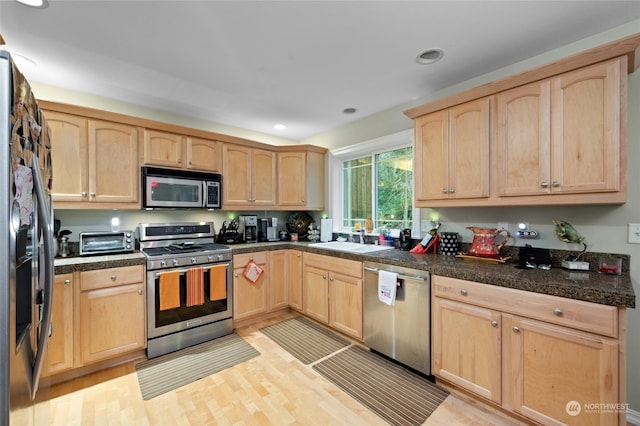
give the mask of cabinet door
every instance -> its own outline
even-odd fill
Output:
[[[63,274],[54,276],[54,284],[52,304],[52,333],[47,344],[47,375],[58,373],[71,369],[74,365],[74,359],[73,354],[74,342],[73,327],[74,323],[73,274]]]
[[[228,205],[249,205],[251,197],[251,172],[250,168],[251,162],[251,151],[248,147],[230,144],[224,144],[223,149],[223,170],[224,174],[223,197],[223,204]]]
[[[143,157],[145,165],[152,165],[179,168],[183,168],[183,161],[182,136],[176,134],[144,129],[144,149]]]
[[[547,424],[553,419],[563,424],[576,425],[617,425],[618,415],[614,410],[599,410],[588,412],[585,405],[590,403],[614,405],[620,402],[618,392],[618,362],[619,344],[615,340],[533,320],[514,317],[505,317],[505,354],[509,354],[505,364],[505,398],[509,399],[511,409],[539,422]],[[580,409],[580,413],[571,410]]]
[[[88,199],[89,178],[87,138],[87,120],[81,117],[50,111],[45,111],[46,118],[51,131],[51,141],[52,147],[51,151],[52,163],[55,170],[52,192],[54,202],[83,201]]]
[[[143,349],[146,345],[145,286],[141,281],[140,283],[96,289],[82,292],[80,296],[80,348],[81,364],[87,364],[106,359],[139,349]]]
[[[302,253],[297,250],[288,250],[289,290],[289,304],[291,308],[299,311],[303,311],[303,296],[302,273]]]
[[[448,198],[448,142],[449,138],[448,131],[448,111],[439,111],[419,118],[415,123],[414,162],[413,166],[416,206],[420,206],[420,201],[443,199]]]
[[[282,152],[277,154],[278,174],[278,181],[277,202],[278,206],[304,206],[306,203],[306,190],[307,186],[306,179],[306,152]]]
[[[329,324],[328,279],[328,274],[326,270],[313,267],[305,264],[303,267],[303,305],[305,314],[313,318],[326,324]]]
[[[265,269],[265,271],[254,284],[242,274],[247,262],[241,262],[237,263],[238,268],[234,268],[233,291],[233,319],[238,320],[268,312],[268,295],[269,269],[265,263],[257,260],[255,262]]]
[[[362,279],[342,274],[329,272],[329,325],[337,330],[356,338],[362,341],[363,335],[363,283]]]
[[[433,374],[474,393],[497,403],[501,403],[501,317],[500,313],[487,309],[436,297],[433,299],[432,350],[432,366]]]
[[[550,82],[538,82],[507,91],[497,95],[497,142],[498,190],[500,196],[537,195],[550,193],[550,140],[551,136],[550,119]]]
[[[465,103],[449,109],[449,149],[448,153],[449,177],[448,198],[484,198],[489,196],[489,165],[490,135],[489,131],[490,117],[490,98],[485,98],[476,101]]]
[[[623,79],[626,74],[626,60],[619,59],[592,66],[559,76],[551,80],[552,124],[552,191],[557,193],[618,191],[620,187],[620,171],[621,103]]]
[[[89,120],[89,170],[90,174],[89,201],[117,203],[134,203],[139,201],[139,172],[137,127],[108,122],[93,120]]]
[[[221,151],[220,147],[221,143],[217,141],[196,138],[188,137],[186,140],[186,150],[187,168],[197,170],[213,172],[219,172],[221,169]]]
[[[274,152],[257,149],[252,150],[252,188],[251,192],[252,196],[252,204],[258,206],[274,206],[276,199],[276,157]]]
[[[289,269],[288,264],[289,262],[287,250],[279,250],[269,252],[269,311],[286,308],[289,304]]]

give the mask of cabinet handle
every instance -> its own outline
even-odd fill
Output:
[[[553,312],[556,316],[561,316],[563,315],[563,311],[559,308],[555,308]]]
[[[442,191],[442,193],[446,194],[447,192],[448,194],[448,190],[445,188],[443,188]]]
[[[81,196],[84,198],[88,197],[87,196],[87,192],[83,191],[82,193],[81,191]]]
[[[92,197],[96,197],[96,193],[95,192],[91,192],[90,195]]]
[[[451,194],[455,193],[455,189],[454,188],[450,188],[449,191],[450,195]]]
[[[193,162],[192,164],[192,161],[189,161],[188,164],[190,166],[192,166]]]
[[[560,187],[560,182],[558,181],[553,181],[552,184],[552,186],[556,188],[559,187]]]
[[[109,278],[111,278],[111,281],[115,281],[117,280],[117,276],[115,275],[113,275]]]
[[[70,279],[66,279],[65,281],[64,279],[64,283],[65,285],[69,285],[71,284],[71,280]]]
[[[460,292],[461,295],[466,296],[467,296],[468,293],[466,289],[461,289]]]
[[[327,278],[326,275],[323,275],[323,280]]]
[[[139,295],[142,295],[143,291],[142,289],[138,289],[137,292]]]
[[[515,333],[519,333],[520,332],[520,328],[516,326],[515,326],[512,328]]]
[[[239,274],[238,276],[238,273],[234,273],[234,277],[237,278],[238,278]]]
[[[540,183],[540,186],[543,188],[547,188],[549,187],[549,183],[546,181],[544,181]]]
[[[498,322],[496,320],[492,320],[490,324],[491,324],[492,327],[496,327],[498,326]]]

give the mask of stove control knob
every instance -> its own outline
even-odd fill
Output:
[[[214,258],[214,256],[212,255],[208,255],[207,258],[209,262],[212,262]]]
[[[174,266],[178,266],[179,263],[177,259],[173,259],[172,262]]]
[[[166,267],[167,266],[167,262],[165,260],[161,260],[160,262],[160,266],[162,267]]]
[[[218,260],[223,260],[223,256],[219,254],[217,256]]]
[[[195,264],[197,262],[197,258],[195,257],[191,257],[190,261],[191,261],[192,264]]]

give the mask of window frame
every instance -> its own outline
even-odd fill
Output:
[[[352,233],[352,228],[343,226],[343,203],[344,197],[343,162],[394,150],[413,146],[414,136],[413,128],[400,132],[341,148],[329,151],[329,181],[330,187],[329,206],[327,210],[329,217],[333,218],[333,233]],[[420,209],[415,207],[415,194],[412,200],[412,215],[413,219],[412,226],[412,237],[418,238],[420,230]],[[391,231],[394,238],[399,236],[399,229],[395,229]],[[373,199],[377,201],[374,192]],[[375,232],[369,235],[379,235]],[[416,184],[412,183],[414,189]]]

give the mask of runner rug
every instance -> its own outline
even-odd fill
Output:
[[[392,425],[421,425],[446,397],[448,393],[427,380],[359,346],[351,346],[345,350],[335,354],[315,364],[311,367],[379,416]]]
[[[319,360],[349,345],[350,341],[341,337],[308,319],[303,317],[296,317],[260,329],[260,331],[266,335],[292,355],[305,364],[309,364]]]
[[[136,364],[136,370],[143,399],[147,400],[175,389],[258,356],[259,352],[236,333],[228,335],[194,346]]]

